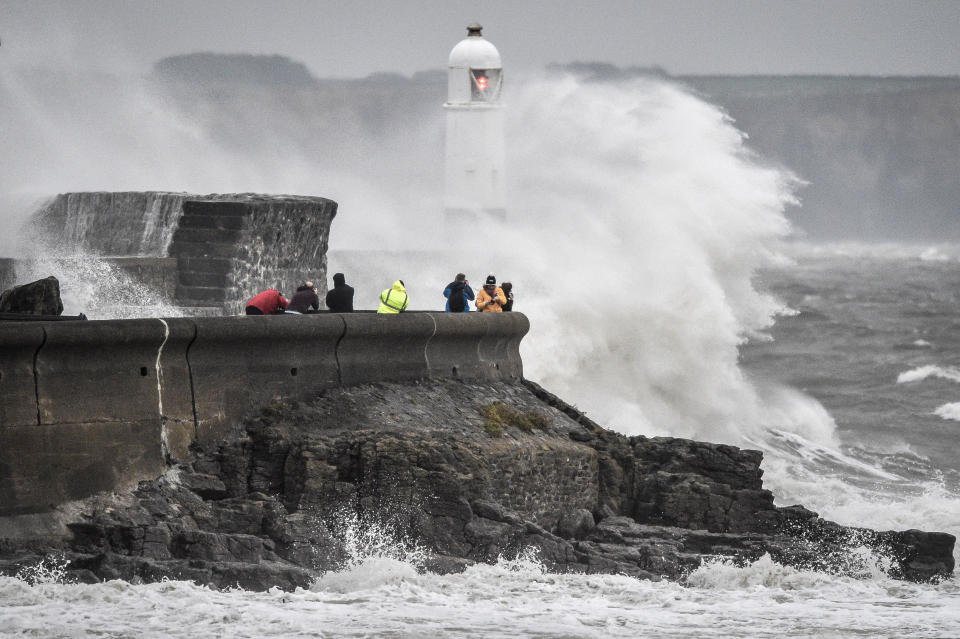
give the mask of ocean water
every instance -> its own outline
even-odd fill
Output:
[[[719,561],[701,566],[682,583],[642,581],[619,575],[549,574],[532,555],[501,559],[496,565],[477,565],[458,575],[439,576],[418,570],[422,554],[413,540],[391,539],[382,532],[357,529],[348,566],[320,577],[307,591],[255,593],[238,590],[219,592],[181,581],[139,585],[117,582],[89,585],[61,583],[54,563],[21,578],[0,578],[0,634],[7,636],[76,637],[366,637],[960,637],[960,582],[955,578],[936,584],[903,583],[886,576],[883,557],[869,558],[859,579],[781,567],[765,557],[745,567]],[[822,404],[836,424],[837,446],[814,443],[792,432],[771,430],[751,437],[765,452],[765,481],[781,505],[799,502],[838,522],[886,528],[917,528],[960,533],[960,463],[951,451],[960,423],[945,407],[960,401],[960,345],[955,331],[960,253],[941,248],[935,260],[928,251],[903,248],[894,255],[861,247],[804,247],[795,251],[793,264],[762,272],[757,285],[775,292],[796,314],[784,314],[769,331],[773,340],[756,339],[741,349],[745,375],[805,394]]]
[[[412,260],[398,273],[347,273],[353,282],[405,280],[416,308],[442,308],[442,288],[458,270],[479,282],[488,272],[513,281],[517,308],[530,316],[532,329],[521,345],[526,374],[620,433],[698,438],[764,450],[764,481],[781,505],[800,503],[844,525],[960,532],[960,468],[953,447],[960,424],[960,337],[956,332],[960,249],[948,246],[812,246],[792,243],[787,211],[797,204],[798,177],[757,157],[725,112],[678,86],[652,79],[615,85],[552,77],[518,83],[508,96],[509,225],[486,225],[462,240],[462,261],[437,274]],[[188,583],[76,585],[62,582],[56,560],[18,578],[0,578],[0,635],[70,637],[265,636],[613,637],[960,637],[960,584],[955,578],[938,584],[908,584],[887,578],[882,557],[863,557],[866,568],[857,580],[785,568],[765,558],[743,567],[718,562],[700,567],[682,583],[646,582],[613,575],[548,574],[533,556],[512,557],[445,577],[420,572],[416,540],[383,538],[382,531],[358,531],[352,562],[295,593],[217,592]],[[44,156],[51,178],[26,174],[19,189],[47,195],[69,189],[151,189],[200,192],[261,191],[330,195],[341,202],[330,248],[449,247],[436,233],[443,225],[428,213],[440,194],[389,179],[390,167],[346,175],[335,147],[320,155],[293,148],[282,154],[224,148],[208,128],[134,81],[56,101],[7,69],[0,70],[0,87],[18,109],[22,150],[3,156],[19,167],[22,153]],[[76,274],[60,273],[67,301],[82,311],[95,299],[106,308],[123,309],[129,287],[109,285],[81,258]],[[386,156],[415,166],[426,150],[409,138],[378,140]],[[97,114],[100,129],[55,105],[76,103]],[[236,107],[256,114],[257,128],[270,132],[272,114],[253,104]],[[424,132],[442,126],[439,96],[436,120],[417,123]],[[84,154],[40,153],[70,143]],[[358,286],[357,295],[373,299],[380,288]],[[161,302],[136,313],[167,314]],[[495,240],[498,250],[474,250]]]

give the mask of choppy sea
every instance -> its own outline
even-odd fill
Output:
[[[352,562],[341,570],[323,575],[307,590],[284,592],[215,591],[186,582],[63,584],[55,561],[20,578],[0,577],[0,635],[50,637],[960,637],[960,582],[955,578],[936,584],[903,583],[887,577],[881,556],[857,579],[782,567],[765,558],[744,567],[721,562],[702,565],[682,583],[640,581],[623,576],[551,574],[531,555],[503,559],[495,565],[474,566],[461,574],[442,576],[420,572],[416,540],[387,539],[370,531],[357,531]],[[819,402],[836,424],[837,446],[815,444],[794,433],[769,431],[754,443],[765,450],[765,481],[781,505],[799,502],[838,522],[882,528],[916,528],[960,533],[960,461],[956,452],[960,425],[960,251],[947,248],[809,246],[797,250],[792,263],[763,270],[754,285],[775,295],[789,307],[768,332],[741,347],[741,369],[756,385],[777,384],[799,391]]]

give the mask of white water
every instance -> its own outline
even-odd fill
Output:
[[[323,576],[312,588],[291,593],[274,590],[263,593],[239,591],[218,592],[179,581],[136,586],[118,581],[94,585],[68,585],[47,581],[32,585],[13,578],[0,578],[0,634],[7,636],[77,637],[186,637],[209,636],[252,637],[353,637],[376,636],[409,637],[773,637],[792,636],[949,637],[960,631],[960,591],[954,581],[931,587],[893,581],[880,575],[866,580],[840,578],[782,567],[765,557],[744,568],[721,562],[707,565],[691,574],[686,584],[642,581],[618,575],[560,575],[548,573],[530,556],[472,567],[457,575],[419,574],[414,564],[378,556],[366,556],[341,571]]]
[[[35,256],[31,259],[18,261],[16,270],[17,282],[30,282],[56,273],[60,283],[61,297],[66,315],[84,314],[90,319],[120,319],[144,317],[178,317],[183,315],[183,311],[150,287],[137,281],[118,267],[103,259],[87,253],[68,256]]]
[[[511,225],[509,252],[523,256],[518,307],[530,316],[536,328],[522,344],[527,373],[588,410],[595,419],[630,434],[669,434],[732,443],[763,426],[763,401],[738,368],[738,344],[768,326],[784,306],[751,286],[755,270],[778,259],[778,242],[790,231],[782,211],[793,202],[790,175],[764,166],[745,147],[743,137],[720,110],[668,84],[652,80],[623,87],[583,84],[572,79],[530,86],[510,100],[516,125],[529,134],[510,138],[517,141],[516,219]]]

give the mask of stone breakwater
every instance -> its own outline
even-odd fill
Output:
[[[61,506],[52,513],[0,518],[0,569],[9,574],[54,552],[69,560],[68,575],[82,581],[118,578],[129,580],[187,579],[219,587],[240,586],[251,589],[306,587],[321,571],[340,567],[347,557],[347,521],[375,525],[424,550],[423,569],[447,572],[533,548],[549,569],[623,574],[652,579],[680,579],[706,559],[754,560],[766,554],[785,564],[844,574],[867,574],[862,546],[890,559],[892,576],[913,580],[934,580],[952,574],[954,537],[944,533],[877,531],[839,526],[800,506],[778,507],[761,482],[761,452],[674,438],[625,437],[602,428],[531,381],[470,383],[453,379],[329,388],[304,401],[278,400],[245,420],[241,434],[200,448],[156,480],[141,482],[133,492],[100,495]]]
[[[81,265],[92,256],[112,258],[114,263],[136,279],[162,292],[179,306],[236,313],[242,310],[242,301],[269,286],[292,292],[303,279],[315,279],[322,297],[326,290],[326,255],[331,223],[337,212],[337,203],[323,197],[245,193],[199,195],[195,194],[147,191],[143,192],[77,192],[61,194],[51,199],[32,216],[29,228],[30,242],[39,254],[27,258],[60,258],[62,268],[69,268],[62,258],[79,257]],[[4,281],[4,265],[0,263],[0,282]]]

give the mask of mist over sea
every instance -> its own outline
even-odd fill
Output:
[[[399,276],[408,283],[414,308],[441,308],[443,285],[460,270],[476,281],[491,272],[514,282],[518,309],[530,316],[532,329],[522,345],[526,374],[612,428],[629,434],[686,436],[764,450],[764,481],[781,505],[800,503],[841,524],[960,533],[960,464],[952,449],[960,424],[960,337],[957,320],[960,246],[910,242],[880,245],[799,242],[787,215],[799,202],[801,177],[757,154],[725,111],[671,81],[649,77],[613,82],[586,82],[573,76],[530,78],[507,93],[510,222],[450,240],[440,231],[441,89],[433,112],[414,105],[385,119],[358,108],[323,112],[329,94],[315,88],[215,87],[184,102],[185,85],[142,78],[104,78],[92,83],[49,75],[0,70],[1,113],[17,124],[16,146],[0,150],[10,171],[0,184],[5,238],[13,237],[12,222],[44,197],[69,190],[263,191],[323,195],[341,203],[330,241],[334,250],[367,249],[399,242],[419,251],[460,246],[463,260],[438,273],[411,259],[403,273],[369,271],[346,274],[356,284],[359,307]],[[865,556],[860,580],[781,567],[764,558],[750,565],[705,564],[681,583],[639,581],[616,575],[553,575],[527,554],[445,577],[420,572],[417,541],[357,527],[352,562],[296,593],[215,592],[186,583],[77,585],[59,583],[55,561],[19,578],[0,578],[0,634],[11,636],[332,636],[558,637],[841,636],[947,637],[960,635],[960,584],[954,579],[937,584],[906,584],[886,577],[884,557]],[[6,238],[10,253],[39,259],[31,269],[58,269],[70,312],[89,311],[106,289],[119,305],[130,289],[104,284],[121,276],[91,268],[98,256],[63,261]]]

